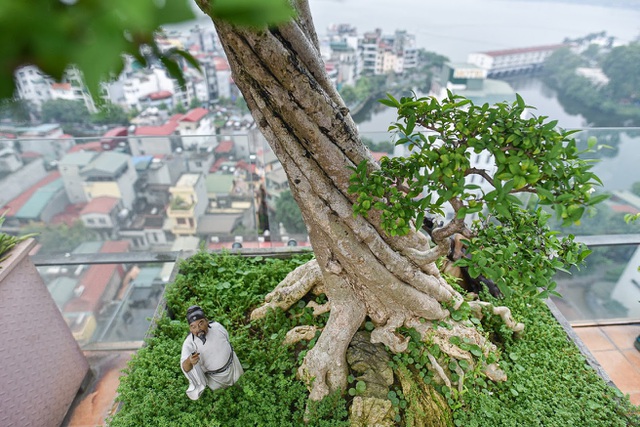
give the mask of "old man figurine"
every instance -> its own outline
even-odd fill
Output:
[[[183,343],[182,347],[180,364],[183,372],[189,381],[189,386],[185,393],[190,399],[197,400],[207,386],[213,390],[229,387],[235,383],[243,373],[243,369],[229,341],[228,331],[219,322],[210,322],[206,317],[202,309],[198,306],[190,306],[187,311],[186,317],[189,324],[190,333]]]

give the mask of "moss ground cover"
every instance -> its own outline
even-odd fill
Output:
[[[247,316],[288,272],[309,259],[310,255],[286,259],[264,258],[245,258],[228,254],[214,255],[202,252],[181,263],[179,276],[166,289],[167,313],[159,321],[153,336],[131,361],[119,386],[120,411],[107,421],[111,427],[137,426],[268,426],[279,427],[304,425],[306,418],[308,426],[346,426],[349,394],[344,397],[333,395],[307,409],[307,390],[294,376],[301,357],[316,340],[289,347],[281,345],[285,333],[293,326],[307,324],[323,325],[327,314],[315,319],[302,302],[287,312],[273,312],[263,320],[251,322]],[[482,325],[500,344],[502,365],[510,380],[498,384],[486,382],[480,377],[469,383],[461,395],[448,401],[453,408],[453,423],[458,426],[640,426],[638,411],[617,391],[607,386],[587,364],[575,346],[570,342],[542,301],[520,298],[515,294],[506,303],[527,326],[523,337],[515,339],[489,317]],[[189,305],[200,304],[212,318],[220,322],[229,330],[234,347],[246,371],[236,386],[214,393],[207,389],[198,402],[189,400],[185,394],[187,383],[179,368],[180,347],[189,330],[182,316]],[[409,425],[415,417],[402,413],[407,406],[391,392],[398,415],[399,425]],[[414,371],[427,368],[409,364],[408,368]]]

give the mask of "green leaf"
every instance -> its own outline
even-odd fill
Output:
[[[211,3],[211,9],[210,13],[212,17],[223,20],[234,25],[256,28],[261,28],[267,26],[275,26],[289,21],[295,17],[295,12],[288,0],[262,0],[258,2],[254,0],[216,0]]]
[[[395,108],[399,108],[400,104],[391,94],[387,94],[388,99],[382,99],[378,100],[378,102],[384,105]]]

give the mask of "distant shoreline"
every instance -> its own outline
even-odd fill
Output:
[[[636,10],[640,10],[640,1],[636,0],[503,0],[509,2],[529,2],[540,3],[544,2],[551,3],[561,3],[574,4],[589,6],[594,6],[625,9]]]

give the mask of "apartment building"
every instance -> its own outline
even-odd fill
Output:
[[[56,82],[49,76],[45,74],[37,67],[33,65],[29,65],[17,69],[14,74],[18,98],[28,101],[39,109],[45,101],[60,99],[83,102],[89,112],[96,112],[97,110],[90,94],[84,82],[81,71],[74,67],[71,67],[66,70],[60,82]]]
[[[83,182],[83,188],[88,200],[103,196],[113,197],[121,200],[123,208],[132,209],[134,202],[136,198],[135,187],[138,177],[134,166],[131,157],[125,154],[110,151],[100,153],[78,172]]]
[[[209,203],[207,193],[205,178],[202,174],[196,174],[186,173],[181,176],[176,185],[169,188],[169,193],[171,198],[167,214],[170,230],[174,235],[179,236],[195,235],[198,227],[198,219],[205,213]]]
[[[362,54],[362,71],[377,75],[389,73],[401,73],[407,69],[417,67],[417,56],[418,52],[416,47],[415,36],[404,31],[397,31],[392,35],[383,35],[382,29],[377,29],[372,32],[366,32],[360,40],[359,48]]]

